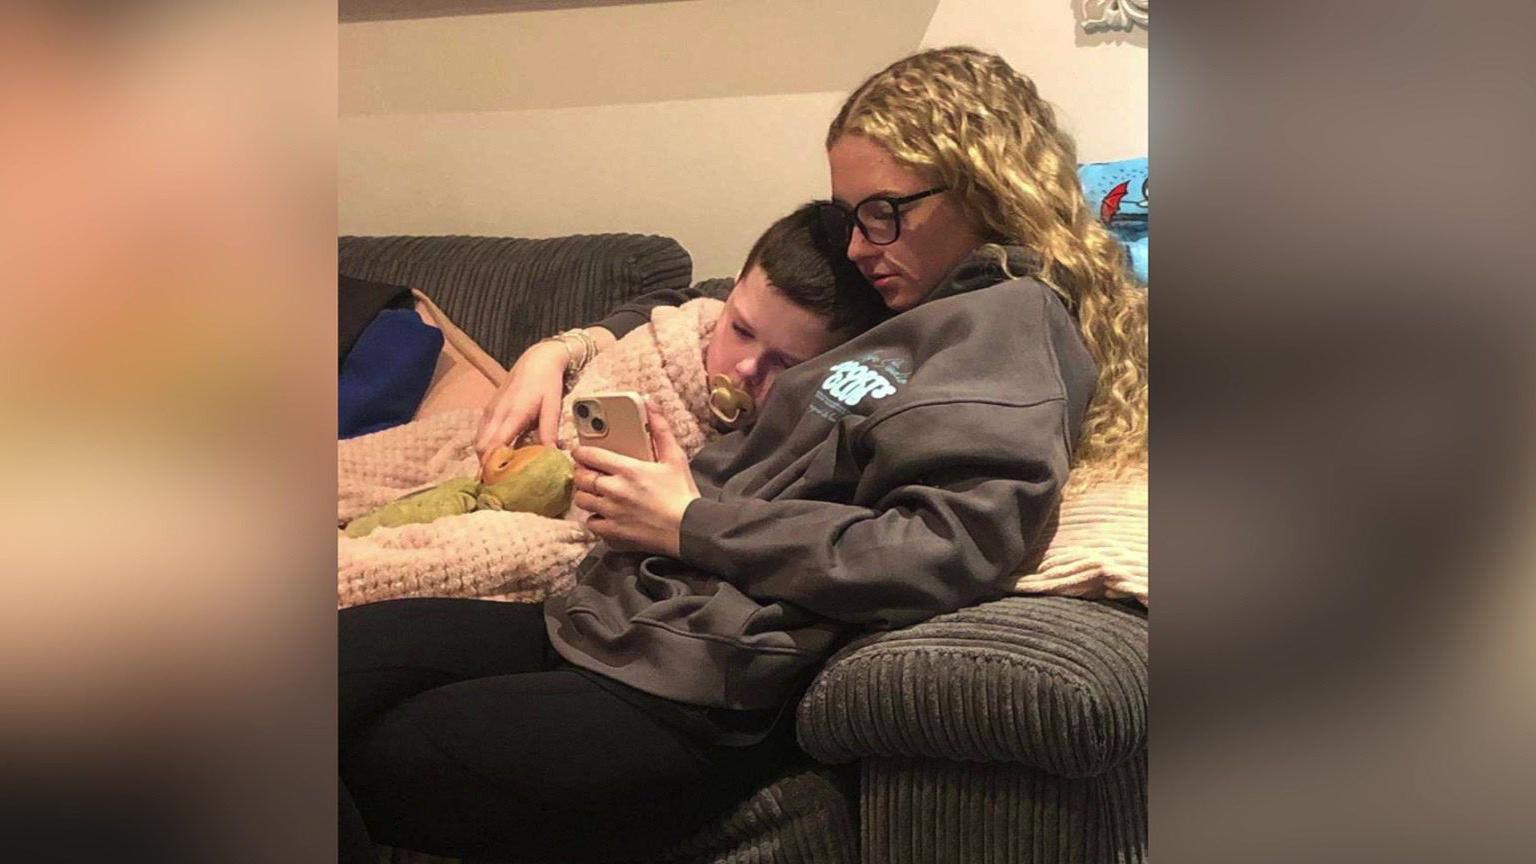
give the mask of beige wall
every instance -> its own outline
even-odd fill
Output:
[[[965,43],[996,52],[1033,79],[1042,95],[1057,106],[1059,122],[1075,135],[1081,161],[1100,161],[1148,155],[1148,111],[1147,30],[1135,30],[1128,34],[1084,34],[1078,24],[1083,0],[942,0],[923,38],[923,48]]]
[[[696,278],[732,274],[762,227],[800,202],[827,192],[820,137],[843,95],[866,74],[920,46],[966,42],[997,50],[1036,78],[1044,92],[1061,106],[1087,160],[1146,153],[1146,41],[1085,43],[1072,12],[1078,0],[805,0],[684,0],[672,2],[408,20],[343,23],[340,29],[339,221],[342,233],[477,234],[543,236],[582,232],[631,231],[672,235],[694,256]]]
[[[823,193],[827,182],[820,138],[842,95],[836,92],[713,99],[512,112],[343,116],[339,168],[341,230],[345,233],[458,233],[531,236],[628,231],[676,237],[693,256],[695,278],[733,274],[758,232],[796,204]]]

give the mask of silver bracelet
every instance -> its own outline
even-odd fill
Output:
[[[560,343],[567,353],[567,363],[563,379],[564,388],[567,393],[573,388],[581,372],[597,353],[596,341],[583,330],[578,327],[538,340],[542,343],[552,341]],[[573,337],[580,346],[581,352],[579,359],[570,342]]]

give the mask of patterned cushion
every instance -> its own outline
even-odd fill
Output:
[[[1148,280],[1149,161],[1146,157],[1111,162],[1089,163],[1078,167],[1085,198],[1099,217],[1128,248],[1134,273],[1144,284]]]

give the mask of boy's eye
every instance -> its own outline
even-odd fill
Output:
[[[753,334],[739,323],[733,323],[733,328],[736,333],[744,338],[751,338]]]

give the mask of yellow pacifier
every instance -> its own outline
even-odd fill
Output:
[[[751,420],[755,407],[751,394],[740,388],[729,376],[722,374],[708,376],[707,382],[709,389],[708,405],[711,412],[721,426],[726,429],[737,429],[745,425]]]

